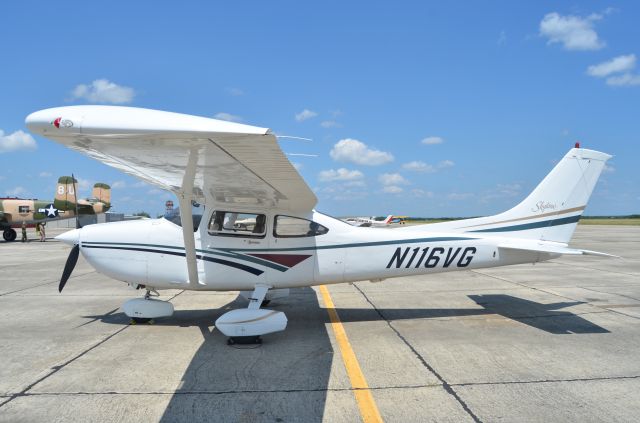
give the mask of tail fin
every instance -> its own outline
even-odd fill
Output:
[[[487,233],[495,233],[500,236],[530,239],[537,239],[568,243],[587,204],[596,183],[610,155],[596,151],[573,147],[523,202],[513,208],[499,215],[467,221],[466,232]]]
[[[449,222],[437,223],[428,225],[429,230],[474,233],[511,238],[552,241],[564,243],[568,243],[587,204],[596,183],[610,155],[596,151],[578,148],[572,148],[524,201],[506,212],[492,216]]]
[[[388,225],[389,224],[390,224],[393,218],[393,215],[388,215],[386,219],[385,218],[384,223]]]
[[[111,189],[109,185],[102,183],[96,183],[93,188],[92,197],[103,203],[107,206],[110,206],[111,193]]]
[[[61,176],[58,180],[54,202],[54,207],[60,210],[66,211],[75,209],[75,204],[77,200],[76,196],[75,187],[78,181],[69,176]]]

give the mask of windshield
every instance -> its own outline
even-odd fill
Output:
[[[180,214],[180,208],[175,208],[163,216],[165,219],[179,226],[183,226],[182,225]],[[202,219],[203,215],[203,207],[192,207],[193,219],[193,224],[194,226],[193,231],[196,232]]]

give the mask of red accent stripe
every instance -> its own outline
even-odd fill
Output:
[[[310,255],[281,254],[259,254],[256,253],[252,254],[248,254],[248,255],[263,259],[279,264],[286,266],[290,268],[312,256]]]

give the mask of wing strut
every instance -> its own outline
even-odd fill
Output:
[[[183,178],[181,189],[178,196],[182,229],[186,256],[186,260],[190,287],[196,289],[198,288],[199,282],[196,258],[192,209],[193,191],[197,163],[198,161],[198,152],[195,147],[190,150],[188,161]]]

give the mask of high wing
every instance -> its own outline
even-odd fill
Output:
[[[280,149],[276,138],[268,129],[201,117],[147,109],[111,106],[69,106],[38,111],[28,116],[25,122],[30,130],[148,182],[181,195],[185,195],[201,202],[213,202],[218,205],[231,204],[253,205],[301,212],[312,210],[317,201],[316,197]],[[185,178],[194,180],[190,193],[185,191]]]
[[[280,149],[275,136],[267,129],[201,117],[147,109],[112,106],[70,106],[37,111],[27,117],[26,124],[31,131],[46,137],[150,183],[174,192],[180,201],[183,237],[190,284],[195,289],[199,285],[196,258],[191,203],[195,201],[217,207],[222,206],[276,208],[283,211],[310,212],[318,201],[316,197]]]

